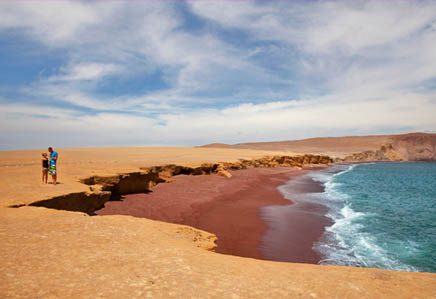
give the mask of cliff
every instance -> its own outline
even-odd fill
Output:
[[[401,159],[405,161],[436,161],[436,134],[424,134],[416,133],[414,134],[410,134],[393,136],[392,141],[392,146],[397,156]]]
[[[60,210],[83,212],[89,215],[94,215],[95,211],[103,207],[105,203],[110,200],[118,200],[122,195],[136,193],[144,193],[151,192],[153,187],[160,183],[171,182],[174,176],[181,175],[205,175],[216,174],[227,177],[231,177],[231,174],[226,170],[233,169],[231,170],[245,169],[249,167],[295,167],[300,168],[310,165],[328,165],[334,162],[329,156],[312,155],[304,154],[306,155],[289,156],[279,155],[269,156],[253,159],[240,159],[234,162],[204,163],[196,167],[192,167],[172,164],[163,166],[141,167],[139,171],[107,176],[92,176],[80,179],[82,183],[89,186],[89,190],[81,192],[76,192],[54,197],[25,204],[15,204],[11,206],[17,208],[25,206],[36,206],[50,208]]]
[[[379,150],[366,151],[358,153],[354,153],[339,160],[346,161],[421,161],[436,161],[436,134],[426,134],[414,133],[411,134],[391,136],[387,141],[388,143],[381,145]]]

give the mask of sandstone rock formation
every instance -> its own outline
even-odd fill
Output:
[[[390,143],[381,145],[380,150],[362,152],[353,154],[344,158],[343,161],[359,161],[357,162],[366,161],[436,161],[436,134],[409,134],[405,135],[393,136]]]
[[[360,162],[383,161],[401,161],[403,160],[396,152],[392,145],[393,144],[386,144],[381,146],[379,150],[373,151],[366,151],[358,153],[355,153],[342,159],[337,159],[337,161],[356,162]]]
[[[415,134],[398,135],[393,138],[392,146],[395,152],[401,160],[408,161],[436,161],[436,134]]]

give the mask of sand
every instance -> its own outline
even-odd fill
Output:
[[[313,138],[298,140],[294,140],[271,142],[261,142],[243,143],[231,145],[223,144],[216,144],[204,145],[204,147],[213,148],[244,149],[267,150],[276,150],[289,151],[303,153],[321,154],[321,153],[336,157],[340,157],[342,158],[352,153],[361,152],[371,150],[378,150],[382,144],[390,143],[392,139],[392,135],[382,135],[380,136],[358,136],[336,137]]]
[[[321,257],[312,248],[314,243],[320,239],[326,225],[331,223],[324,217],[324,213],[317,215],[312,211],[316,208],[325,212],[321,206],[311,205],[298,205],[296,210],[292,202],[281,195],[277,187],[294,178],[308,172],[292,168],[282,168],[254,168],[243,170],[231,171],[232,178],[228,179],[217,175],[195,176],[177,176],[174,182],[156,186],[151,193],[124,195],[121,201],[115,201],[107,202],[104,208],[95,213],[99,215],[128,215],[179,224],[189,225],[215,234],[218,238],[216,252],[225,254],[262,259],[310,263],[317,264]],[[307,186],[307,192],[316,191],[317,185]],[[265,208],[262,217],[260,208]]]
[[[328,208],[319,202],[319,198],[312,196],[315,194],[324,192],[324,186],[318,182],[314,182],[311,178],[304,174],[304,175],[295,176],[280,187],[285,194],[288,201],[290,200],[293,204],[282,206],[277,205],[262,207],[260,212],[260,216],[270,229],[263,234],[260,250],[264,259],[279,261],[318,264],[323,257],[320,253],[313,248],[322,237],[326,227],[333,224],[330,218],[325,216],[328,212]]]
[[[83,213],[63,211],[37,207],[8,208],[16,204],[27,204],[59,195],[91,190],[78,180],[94,175],[107,175],[138,171],[140,167],[173,163],[194,166],[204,162],[235,161],[239,158],[247,159],[281,153],[249,150],[218,149],[166,148],[103,148],[99,149],[59,149],[59,186],[40,185],[40,150],[11,152],[0,152],[0,245],[0,298],[27,298],[32,297],[55,298],[121,298],[300,298],[433,298],[436,294],[436,274],[424,273],[413,273],[346,267],[274,262],[214,253],[210,251],[216,238],[213,234],[187,226],[128,216],[89,216]]]
[[[377,151],[381,149],[382,145],[391,145],[392,149],[390,159],[408,161],[436,161],[436,134],[426,133],[409,133],[407,134],[394,135],[360,136],[328,137],[272,142],[261,142],[243,143],[231,145],[219,143],[210,144],[203,147],[212,148],[243,149],[268,150],[276,150],[302,153],[323,154],[339,158],[345,158],[355,153],[360,153],[368,151]]]

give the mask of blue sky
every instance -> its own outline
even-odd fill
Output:
[[[436,132],[436,1],[151,1],[1,1],[0,6],[0,149],[64,147],[140,145],[197,145],[215,142],[230,143],[297,139],[310,137],[402,133],[415,131]]]

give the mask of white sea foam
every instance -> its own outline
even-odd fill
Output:
[[[319,172],[312,172],[307,175],[308,176],[314,181],[317,182],[324,183],[330,180],[331,174],[327,173]]]
[[[374,216],[369,213],[356,212],[352,209],[351,196],[340,191],[341,184],[336,181],[338,177],[354,169],[358,165],[351,165],[341,171],[336,173],[317,173],[311,177],[316,181],[323,182],[325,189],[323,196],[324,204],[329,207],[329,211],[326,216],[332,219],[333,223],[331,226],[327,227],[324,235],[320,241],[314,245],[314,249],[321,253],[324,258],[320,262],[320,264],[348,265],[352,266],[377,267],[394,270],[413,271],[418,271],[413,267],[402,264],[396,260],[389,257],[388,253],[384,249],[377,245],[377,238],[363,231],[365,221]]]
[[[347,165],[348,167],[344,170],[340,172],[334,174],[333,176],[337,176],[342,175],[346,173],[351,171],[359,165],[363,165],[361,164],[350,164],[352,165]]]

